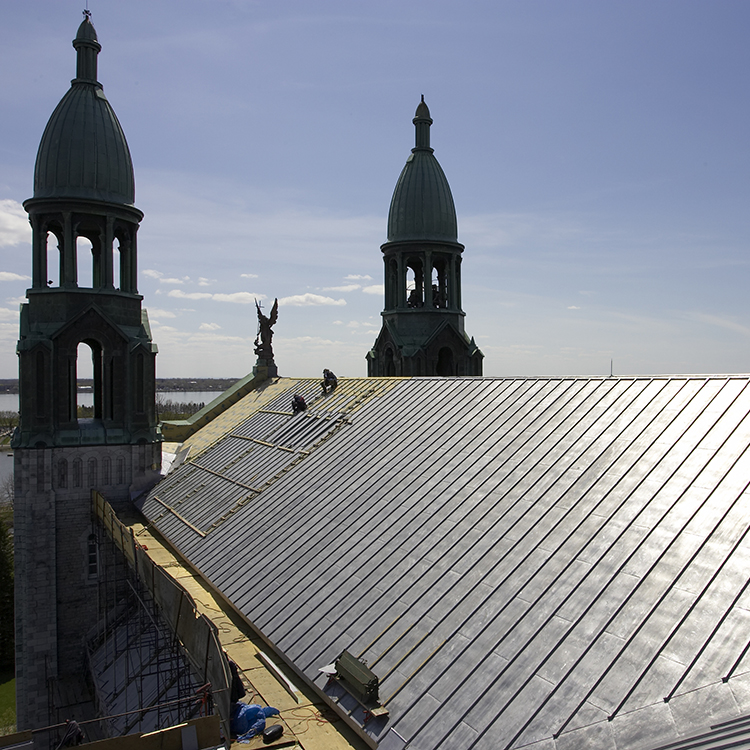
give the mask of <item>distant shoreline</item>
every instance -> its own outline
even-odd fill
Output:
[[[203,392],[214,391],[220,393],[226,390],[239,380],[239,378],[156,378],[156,393],[173,391],[182,392]],[[0,394],[19,394],[18,379],[0,379]],[[78,392],[89,393],[94,383],[89,379],[78,380]]]

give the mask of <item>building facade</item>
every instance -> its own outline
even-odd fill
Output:
[[[448,181],[430,146],[430,128],[433,122],[423,96],[413,120],[415,127],[415,144],[401,173],[391,201],[388,222],[388,240],[381,248],[384,258],[384,281],[385,295],[382,330],[367,356],[368,376],[481,376],[483,354],[465,332],[461,296],[461,265],[464,246],[458,242],[456,211]]]
[[[101,47],[87,13],[73,42],[77,57],[76,77],[51,116],[41,140],[35,168],[33,197],[24,203],[32,228],[32,284],[21,310],[19,345],[20,423],[13,439],[15,472],[16,648],[18,729],[44,725],[51,715],[52,696],[60,680],[83,671],[85,633],[97,623],[98,552],[92,531],[91,492],[99,489],[115,506],[152,481],[162,463],[155,407],[155,347],[137,286],[137,231],[143,215],[135,206],[133,166],[125,136],[97,78],[97,58]],[[77,388],[79,358],[92,358],[94,410],[91,418],[79,417]]]

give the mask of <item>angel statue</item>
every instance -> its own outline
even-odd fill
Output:
[[[278,315],[278,301],[276,298],[269,317],[264,315],[259,304],[256,299],[256,307],[258,319],[258,333],[255,340],[255,353],[258,357],[267,361],[267,363],[273,363],[273,352],[271,343],[273,334],[272,327],[277,321]]]

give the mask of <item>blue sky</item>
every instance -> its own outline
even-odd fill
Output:
[[[256,320],[253,299],[281,302],[273,349],[282,375],[317,375],[326,366],[345,376],[366,375],[365,354],[376,338],[382,306],[382,252],[391,193],[413,142],[413,113],[423,93],[433,116],[432,145],[452,187],[464,251],[463,298],[467,331],[485,351],[485,375],[591,375],[620,374],[750,372],[750,137],[750,4],[741,0],[555,1],[292,0],[88,1],[100,42],[99,77],[128,137],[136,173],[136,205],[146,214],[139,233],[139,285],[159,349],[160,376],[240,376],[252,369]],[[0,36],[0,377],[16,376],[17,314],[30,276],[30,235],[21,202],[31,196],[35,154],[45,123],[76,72],[72,40],[81,18],[81,1],[3,2]]]

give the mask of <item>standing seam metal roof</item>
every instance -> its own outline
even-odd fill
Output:
[[[317,673],[346,649],[365,658],[380,680],[380,694],[391,715],[366,723],[365,730],[385,748],[434,748],[651,748],[750,710],[748,673],[750,482],[750,392],[747,376],[578,379],[342,379],[333,397],[317,398],[318,381],[280,381],[268,401],[241,415],[225,435],[163,480],[141,504],[150,520],[285,656],[362,721],[361,709]],[[293,392],[302,392],[312,407],[294,418],[288,407]]]

